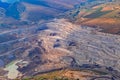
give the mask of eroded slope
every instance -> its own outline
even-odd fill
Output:
[[[86,27],[82,27],[69,22],[68,20],[62,19],[55,19],[47,23],[43,23],[42,25],[33,25],[31,26],[36,26],[38,27],[30,28],[26,28],[26,30],[22,29],[20,33],[19,30],[14,32],[15,33],[16,32],[17,39],[11,39],[11,41],[0,43],[1,48],[3,48],[7,49],[4,44],[11,46],[11,51],[4,53],[1,52],[1,67],[4,60],[6,64],[11,61],[11,59],[15,61],[15,63],[18,67],[17,70],[18,68],[19,73],[17,73],[19,77],[32,76],[37,74],[42,73],[50,72],[56,70],[60,70],[66,68],[81,69],[98,70],[105,72],[110,75],[115,76],[114,78],[119,80],[120,76],[118,72],[119,70],[120,72],[120,53],[119,55],[120,49],[120,37],[119,35],[115,35],[104,33],[98,32],[97,29],[93,28]],[[13,78],[13,76],[6,75],[4,74],[6,73],[1,73],[2,77],[3,75],[9,78]],[[12,66],[15,64],[9,64],[11,65],[6,66],[5,71],[7,68],[8,72],[9,70],[8,66]],[[10,61],[8,61],[8,57],[9,59]],[[12,32],[11,35],[13,34]]]

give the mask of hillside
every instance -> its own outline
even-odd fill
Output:
[[[70,23],[70,22],[64,19],[56,19],[46,23],[45,23],[36,27],[36,30],[35,27],[37,25],[33,25],[34,29],[33,31],[33,28],[25,29],[21,30],[22,35],[18,32],[20,31],[15,31],[16,33],[17,34],[9,32],[5,34],[8,35],[8,33],[11,33],[11,35],[16,35],[17,37],[16,39],[12,38],[11,37],[11,41],[5,42],[1,42],[0,50],[1,52],[1,66],[3,66],[3,61],[4,59],[4,64],[7,64],[8,60],[13,62],[6,66],[0,75],[4,75],[7,74],[6,77],[13,79],[16,77],[28,77],[39,74],[39,73],[43,73],[70,67],[74,69],[77,67],[79,69],[86,69],[93,70],[95,69],[107,72],[110,76],[111,74],[115,80],[119,80],[120,75],[118,71],[120,71],[119,65],[120,40],[120,36],[103,33],[97,31],[96,29],[87,27],[82,27],[78,25]],[[7,69],[8,73],[5,73]],[[9,49],[8,52],[5,50]],[[7,47],[11,46],[11,48]],[[12,75],[15,74],[17,75]]]
[[[104,72],[99,71],[95,70],[91,71],[93,70],[70,70],[66,69],[64,70],[60,70],[46,73],[42,74],[40,74],[31,78],[26,78],[22,80],[34,80],[32,79],[39,80],[90,80],[100,79],[104,80],[102,79],[112,80],[112,76],[111,75]]]
[[[95,6],[90,9],[85,9],[81,10],[79,14],[78,15],[77,17],[76,15],[76,23],[84,25],[93,27],[100,28],[102,32],[110,33],[115,34],[120,34],[120,26],[119,28],[120,22],[120,7],[119,3],[120,5],[119,1],[118,3],[114,2],[116,3],[109,3]]]
[[[22,0],[17,2],[7,3],[0,2],[0,80],[40,80],[98,80],[120,80],[120,34],[120,19],[120,5],[119,0],[117,3],[110,0]]]
[[[71,9],[75,7],[73,6],[79,3],[81,3],[81,0],[73,0],[75,1],[71,0],[67,1],[61,0],[58,1],[54,0],[19,0],[21,1],[17,0],[16,1],[12,0],[8,1],[6,0],[1,2],[0,3],[1,4],[0,6],[2,9],[2,11],[0,8],[0,13],[1,13],[5,15],[4,16],[8,18],[8,17],[12,18],[11,17],[15,19],[20,19],[26,21],[24,20],[35,22],[37,22],[41,20],[48,20],[54,18],[58,16],[58,14],[62,13]],[[2,12],[3,9],[5,12]],[[0,18],[2,15],[0,14]]]

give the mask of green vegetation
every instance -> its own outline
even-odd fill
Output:
[[[67,70],[63,70],[59,71],[56,71],[44,74],[39,75],[29,78],[21,79],[24,80],[78,80],[80,79],[75,79],[63,76],[63,75],[66,71]]]
[[[102,16],[111,12],[112,11],[100,11],[104,8],[101,7],[97,9],[95,9],[97,10],[88,15],[84,16],[86,18],[98,18]]]
[[[79,78],[71,78],[71,76],[64,76],[62,75],[66,73],[69,71],[70,71],[77,72],[75,71],[79,72],[92,73],[93,73],[97,75],[105,75],[109,74],[103,71],[95,70],[91,70],[87,69],[89,70],[83,69],[79,69],[81,70],[72,69],[74,70],[65,70],[50,72],[51,73],[42,74],[29,78],[21,79],[24,80],[79,80]],[[67,74],[69,75],[69,73]],[[80,74],[80,76],[81,76],[81,75]]]
[[[113,11],[110,13],[103,16],[103,17],[107,18],[120,19],[120,11],[118,10],[114,10],[116,11]]]

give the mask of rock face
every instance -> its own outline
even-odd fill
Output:
[[[76,65],[83,65],[83,67],[90,67],[87,65],[91,64],[95,65],[95,64],[106,67],[110,67],[118,71],[120,71],[120,66],[119,68],[120,62],[119,64],[120,53],[119,55],[120,49],[120,37],[119,35],[115,35],[98,32],[96,29],[87,27],[82,27],[78,25],[73,24],[68,21],[64,19],[56,19],[48,23],[43,24],[49,28],[45,30],[39,32],[36,38],[37,40],[31,44],[31,45],[33,49],[31,52],[31,48],[28,54],[30,64],[27,66],[26,67],[30,68],[31,66],[31,70],[25,71],[23,71],[27,69],[22,70],[22,67],[20,71],[26,74],[27,75],[33,75],[39,73],[50,71],[57,69],[68,67],[73,67]],[[25,59],[26,57],[22,58]],[[23,54],[25,54],[24,51]],[[92,66],[91,67],[92,69]]]
[[[90,64],[99,64],[105,66],[109,66],[114,67],[114,69],[120,70],[119,67],[120,64],[119,63],[120,53],[119,55],[120,49],[120,37],[119,35],[115,35],[103,33],[96,31],[96,29],[92,28],[78,26],[66,21],[67,20],[62,19],[60,20],[54,20],[53,22],[47,23],[47,25],[49,29],[44,31],[43,33],[39,35],[39,39],[42,39],[43,41],[43,45],[45,49],[46,49],[48,53],[54,52],[55,50],[56,56],[58,51],[62,51],[61,55],[63,56],[62,54],[63,52],[65,57],[65,55],[73,57],[76,61],[76,63],[80,65],[83,64],[87,63]],[[52,33],[56,33],[56,35],[49,35]],[[66,60],[67,62],[67,58],[65,58]],[[58,57],[57,59],[59,59]]]
[[[30,76],[35,75],[39,73],[42,73],[60,69],[67,68],[76,68],[76,66],[78,66],[82,68],[96,69],[97,67],[100,71],[101,70],[108,72],[110,74],[114,74],[112,71],[114,70],[119,71],[115,73],[119,78],[120,76],[118,72],[120,71],[120,53],[119,55],[120,49],[120,37],[119,35],[115,35],[104,33],[98,32],[96,29],[78,25],[72,23],[67,20],[63,19],[55,19],[49,22],[45,23],[44,23],[41,25],[35,25],[33,26],[39,26],[26,30],[24,33],[24,30],[20,30],[22,31],[15,35],[17,35],[17,40],[13,40],[12,42],[6,42],[0,44],[7,44],[12,45],[11,48],[12,49],[13,47],[13,50],[4,54],[1,53],[1,55],[2,59],[7,60],[6,56],[9,54],[11,54],[15,56],[15,59],[13,60],[22,60],[27,62],[27,64],[26,65],[21,62],[20,64],[20,61],[17,65],[19,66],[18,70],[23,74],[25,74],[22,76]],[[22,36],[20,36],[20,33],[22,33]],[[103,68],[100,67],[103,66]]]

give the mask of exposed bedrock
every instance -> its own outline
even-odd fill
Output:
[[[48,72],[54,70],[63,69],[67,67],[70,68],[80,68],[91,69],[93,70],[97,68],[99,70],[108,72],[108,73],[117,75],[118,78],[120,76],[118,72],[114,73],[115,69],[116,71],[120,71],[120,36],[118,35],[109,34],[105,33],[98,32],[96,29],[87,27],[82,27],[79,25],[74,24],[64,19],[55,19],[47,23],[42,24],[42,27],[41,29],[39,24],[39,30],[38,28],[37,31],[33,29],[33,28],[27,31],[26,34],[23,34],[22,37],[25,37],[20,40],[18,38],[18,40],[19,46],[18,46],[18,44],[14,43],[14,47],[16,44],[18,47],[18,48],[21,47],[23,48],[21,49],[17,49],[14,51],[12,51],[12,54],[16,55],[15,60],[18,59],[25,61],[27,61],[26,65],[22,63],[19,62],[17,65],[19,66],[18,70],[25,76],[31,76],[39,73]],[[30,31],[34,31],[34,35],[30,36],[31,35],[27,36],[27,33],[31,34],[33,33]],[[4,65],[3,61],[1,59],[1,64],[0,66]],[[5,54],[8,55],[8,53]],[[45,25],[45,30],[44,28]],[[5,55],[0,55],[3,56]]]

